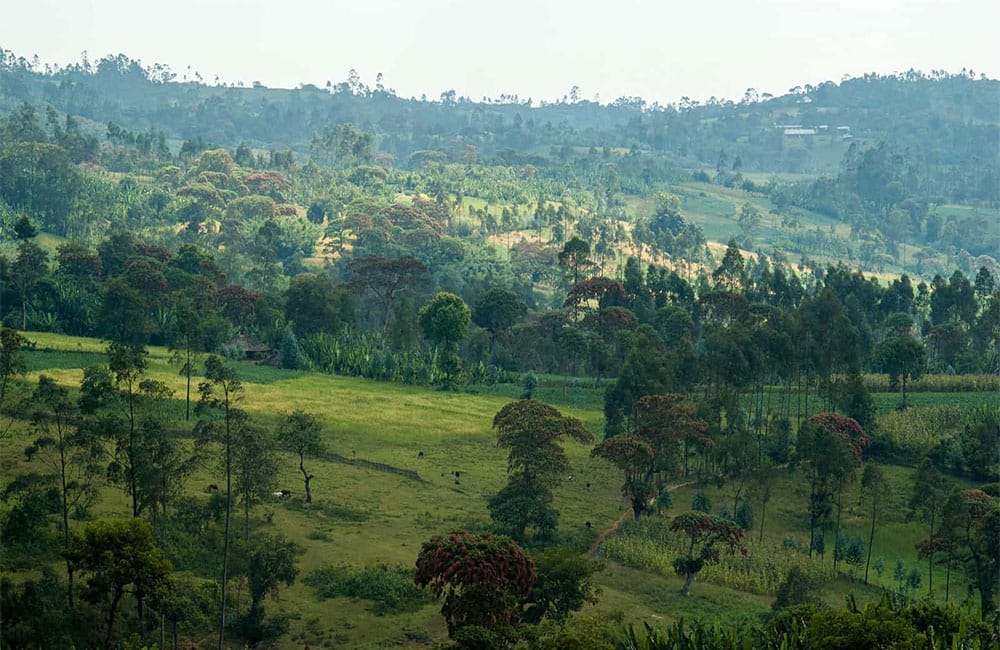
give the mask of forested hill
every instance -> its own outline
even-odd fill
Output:
[[[50,104],[58,111],[94,121],[94,130],[104,138],[109,123],[130,132],[159,132],[177,149],[184,140],[231,149],[242,142],[253,148],[291,150],[304,159],[330,157],[327,131],[336,124],[351,123],[372,134],[383,160],[403,167],[437,157],[462,162],[475,155],[482,161],[506,164],[562,164],[581,147],[625,148],[664,157],[687,168],[705,165],[748,171],[818,173],[836,171],[850,141],[886,142],[906,157],[910,176],[942,177],[930,193],[951,194],[957,199],[997,200],[997,153],[1000,83],[964,71],[958,74],[912,72],[893,76],[872,75],[793,88],[785,96],[760,95],[752,88],[736,101],[712,99],[702,103],[684,98],[676,105],[650,105],[638,97],[622,97],[607,105],[580,99],[576,91],[554,103],[510,96],[478,101],[447,91],[432,100],[400,98],[379,79],[373,89],[352,73],[346,82],[328,83],[325,89],[307,83],[294,90],[214,85],[180,78],[163,65],[146,66],[121,54],[59,68],[39,65],[1,49],[0,106],[6,112],[25,101]]]
[[[128,191],[96,189],[95,179],[124,173],[144,191],[153,186],[197,206],[193,214],[164,209],[167,197],[151,209],[159,222],[213,229],[220,210],[233,198],[265,193],[260,187],[231,186],[198,167],[203,153],[224,150],[246,174],[276,172],[289,186],[273,199],[336,225],[351,211],[344,208],[364,195],[391,204],[417,194],[470,218],[469,229],[452,219],[453,236],[476,245],[491,237],[528,230],[558,247],[575,235],[612,260],[607,273],[620,272],[624,258],[638,253],[713,266],[728,241],[756,254],[801,260],[800,269],[842,262],[866,272],[947,277],[956,267],[971,277],[982,267],[998,270],[1000,194],[1000,83],[968,72],[870,76],[795,88],[778,98],[749,89],[738,102],[712,99],[703,104],[685,98],[675,106],[648,105],[641,98],[621,98],[607,105],[583,100],[576,89],[555,103],[508,96],[474,101],[447,90],[434,100],[400,98],[379,78],[372,89],[352,72],[347,81],[292,89],[213,85],[118,55],[54,69],[0,49],[0,231],[11,237],[17,215],[24,212],[45,232],[96,245],[106,226],[144,228]]]

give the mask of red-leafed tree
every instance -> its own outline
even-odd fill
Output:
[[[429,588],[435,597],[445,596],[441,612],[448,623],[449,636],[464,647],[509,647],[515,641],[515,631],[521,620],[521,602],[529,595],[537,577],[534,561],[512,540],[504,536],[478,535],[462,530],[425,542],[416,561],[415,584]]]
[[[703,444],[709,442],[705,435],[707,423],[697,417],[695,406],[685,396],[677,394],[646,395],[634,403],[635,432],[609,437],[593,449],[591,455],[602,457],[611,462],[624,472],[623,494],[630,500],[636,520],[648,508],[649,502],[659,491],[664,481],[664,474],[675,469],[681,456],[681,443],[692,441]]]
[[[744,530],[734,522],[708,513],[690,511],[677,515],[671,523],[670,530],[675,532],[680,531],[689,538],[687,554],[674,560],[674,571],[685,578],[682,593],[689,596],[693,577],[708,563],[717,563],[720,557],[720,549],[733,553],[739,552],[746,556],[747,551],[743,544]]]

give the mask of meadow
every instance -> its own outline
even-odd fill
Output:
[[[490,428],[494,413],[522,392],[519,386],[476,387],[473,392],[450,392],[300,371],[288,371],[242,362],[235,364],[246,389],[243,404],[255,420],[274,430],[282,414],[300,408],[320,416],[327,455],[309,462],[314,500],[312,507],[302,505],[302,481],[296,458],[282,453],[278,486],[292,491],[292,497],[259,504],[252,513],[255,530],[282,533],[302,547],[298,580],[266,605],[268,613],[289,617],[289,631],[277,647],[422,647],[447,635],[437,602],[421,598],[400,609],[386,608],[371,600],[340,595],[352,575],[386,565],[387,582],[412,566],[423,541],[455,529],[486,530],[490,523],[484,502],[505,483],[506,458]],[[584,611],[629,622],[664,622],[697,616],[733,621],[768,610],[779,573],[794,563],[811,565],[814,572],[832,578],[832,538],[825,558],[811,561],[785,543],[789,536],[804,544],[808,535],[806,484],[799,474],[785,470],[779,478],[769,503],[762,542],[754,529],[746,577],[739,577],[740,568],[724,564],[697,577],[691,597],[680,595],[681,580],[670,571],[672,546],[651,541],[641,525],[625,524],[595,549],[605,568],[598,576],[600,602]],[[588,445],[566,442],[572,473],[554,493],[560,514],[559,542],[582,551],[591,548],[600,532],[627,518],[628,504],[620,495],[621,475],[603,461],[590,458]],[[898,557],[909,567],[918,566],[914,544],[924,535],[921,525],[905,518],[913,468],[890,466],[887,515],[876,536],[873,557],[883,557],[889,569],[873,583],[893,587],[892,568]],[[75,390],[86,366],[105,363],[103,341],[27,332],[36,349],[28,354],[28,387],[43,373]],[[602,433],[601,386],[544,376],[534,396],[583,421],[599,438]],[[185,381],[167,349],[151,347],[147,375],[168,384],[174,393],[168,407],[172,418],[183,426]],[[6,481],[33,470],[21,452],[34,436],[28,425],[20,420],[0,443],[0,471]],[[191,498],[205,498],[208,485],[222,483],[218,459],[209,456],[187,483]],[[126,517],[129,509],[122,490],[105,486],[90,517]],[[866,534],[867,518],[854,484],[845,498],[844,528],[849,535]],[[829,582],[824,595],[831,604],[841,604],[848,593],[866,596],[878,593],[843,575]],[[983,403],[996,395],[981,393],[916,393],[913,399],[948,405],[958,399]],[[688,509],[697,488],[682,479],[664,516]],[[310,575],[322,569],[339,576],[340,591],[319,595]],[[703,488],[716,509],[732,500],[725,486]],[[894,394],[878,394],[875,403],[889,412]],[[934,575],[935,592],[943,595],[943,570]],[[662,525],[667,519],[656,516],[648,526]],[[953,584],[952,595],[963,592]]]

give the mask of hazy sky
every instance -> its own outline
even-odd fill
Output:
[[[748,87],[778,95],[792,87],[871,72],[968,68],[1000,78],[999,3],[995,0],[699,0],[680,2],[525,0],[482,2],[447,0],[370,0],[364,3],[335,0],[175,0],[154,3],[141,0],[0,0],[0,46],[28,58],[36,54],[46,63],[77,62],[85,49],[93,61],[107,54],[124,53],[147,64],[166,63],[181,77],[190,65],[208,81],[260,81],[271,88],[344,81],[353,67],[370,86],[382,71],[385,85],[408,97],[424,93],[435,99],[448,88],[475,99],[507,93],[538,99],[557,99],[578,84],[583,98],[607,102],[621,96],[641,96],[649,101],[671,102],[683,97],[740,99]]]

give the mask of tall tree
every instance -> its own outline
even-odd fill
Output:
[[[373,256],[354,258],[348,265],[352,284],[363,292],[371,294],[380,307],[382,315],[381,337],[384,346],[394,305],[403,295],[419,286],[427,275],[427,265],[411,256],[406,256],[396,259]]]
[[[939,522],[951,491],[951,482],[937,469],[928,457],[921,461],[914,476],[914,482],[909,504],[910,515],[928,524],[927,539],[936,539],[938,531],[935,527],[935,522]],[[933,589],[933,553],[929,553],[929,590]]]
[[[2,414],[10,383],[15,376],[22,375],[27,371],[26,359],[23,350],[29,342],[17,330],[0,326],[0,414]],[[4,436],[0,432],[0,437]]]
[[[150,525],[146,522],[134,519],[127,521],[97,521],[88,524],[80,534],[74,536],[67,557],[88,578],[83,594],[87,600],[96,604],[108,603],[104,648],[114,648],[114,628],[120,604],[130,585],[138,599],[146,599],[156,606],[171,589],[173,568],[160,549],[154,545]],[[142,612],[141,608],[139,613],[141,625]]]
[[[39,435],[25,450],[25,457],[30,461],[37,458],[48,467],[59,486],[64,552],[69,550],[71,539],[69,520],[71,510],[88,507],[96,497],[97,479],[103,450],[99,438],[90,436],[76,428],[74,423],[75,413],[66,388],[60,386],[50,377],[41,375],[32,397],[33,407],[32,426]],[[74,606],[73,588],[74,582],[74,565],[67,554],[66,563],[68,580],[67,592],[70,609]]]
[[[219,442],[223,449],[223,469],[226,479],[224,531],[218,649],[224,650],[228,577],[229,572],[234,456],[235,445],[242,430],[249,426],[248,414],[237,406],[243,397],[243,387],[236,370],[226,365],[217,355],[210,355],[205,362],[205,381],[199,384],[200,399],[197,409],[204,417],[198,423],[196,430],[202,442]]]
[[[507,331],[527,314],[527,307],[514,292],[503,287],[495,286],[490,289],[477,300],[472,315],[473,322],[487,330],[490,334],[491,352],[495,358],[497,340],[503,332]]]
[[[569,467],[569,462],[561,445],[566,436],[584,443],[593,441],[593,436],[577,418],[565,417],[557,410],[534,400],[520,400],[506,405],[494,416],[493,427],[497,432],[497,446],[508,451],[508,484],[487,502],[491,517],[517,540],[524,540],[527,526],[534,526],[537,536],[544,537],[554,532],[559,513],[552,507],[552,489],[561,483]]]
[[[704,441],[708,424],[698,417],[694,405],[684,395],[664,394],[641,397],[634,404],[634,432],[616,435],[607,438],[592,450],[591,456],[602,457],[611,462],[624,472],[625,481],[622,487],[623,494],[629,499],[636,520],[648,509],[650,499],[659,494],[663,486],[663,474],[675,470],[681,457],[683,443]]]
[[[255,645],[263,641],[265,636],[264,613],[263,603],[266,597],[273,594],[282,583],[290,587],[299,573],[294,563],[303,549],[280,534],[270,535],[255,535],[252,540],[245,540],[240,549],[240,567],[247,579],[250,598],[250,603],[243,627],[243,635],[246,641]]]
[[[918,379],[923,373],[926,356],[924,346],[912,336],[895,336],[884,339],[876,348],[874,352],[876,368],[888,374],[892,385],[900,384],[901,388],[902,406],[906,407],[906,390],[907,380]]]
[[[558,255],[558,259],[559,265],[563,267],[568,275],[572,278],[572,285],[579,284],[581,275],[591,269],[595,265],[590,258],[590,244],[576,236],[575,236],[564,244],[562,251]]]
[[[813,550],[817,526],[829,517],[832,509],[831,499],[840,493],[846,479],[860,463],[862,450],[870,441],[857,422],[850,418],[830,413],[820,413],[810,417],[800,428],[796,448],[796,461],[802,463],[810,482],[809,499],[810,535],[810,558]]]
[[[136,453],[138,444],[139,428],[137,409],[138,405],[141,379],[148,365],[147,353],[144,347],[113,342],[108,349],[108,366],[120,394],[120,403],[126,422],[127,430],[124,439],[119,442],[119,448],[123,448],[125,464],[125,476],[128,492],[132,498],[132,517],[139,517],[138,501],[139,497],[136,481],[137,458]]]
[[[862,494],[871,500],[871,520],[865,568],[864,582],[868,585],[870,563],[876,527],[879,511],[880,498],[886,490],[887,484],[880,468],[874,461],[870,460],[864,466],[861,481]]]
[[[18,250],[16,258],[10,268],[10,272],[18,291],[21,310],[21,330],[27,329],[27,318],[28,308],[36,287],[48,271],[48,254],[37,244],[31,240],[22,240],[18,245]]]
[[[978,489],[968,489],[952,493],[945,507],[945,514],[941,529],[941,536],[949,540],[956,558],[965,569],[970,582],[970,592],[975,589],[980,595],[980,616],[984,620],[995,615],[996,606],[995,600],[1000,584],[1000,555],[996,552],[1000,545],[1000,500]]]
[[[459,342],[466,336],[471,318],[470,309],[459,296],[448,292],[439,292],[425,305],[419,310],[418,321],[424,337],[441,348],[438,364],[444,371],[444,387],[450,388],[455,376],[461,372],[461,359],[457,354]]]

